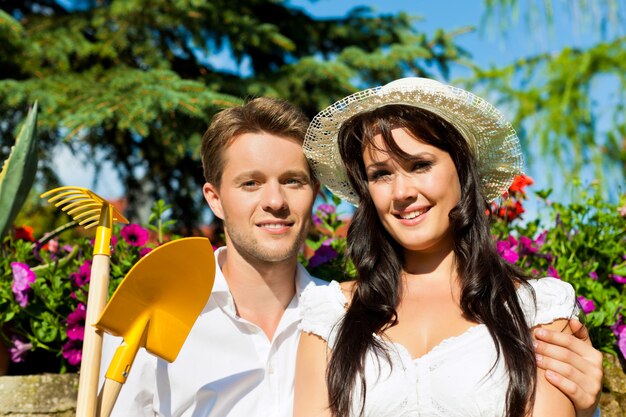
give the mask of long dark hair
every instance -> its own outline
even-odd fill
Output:
[[[445,120],[429,111],[406,105],[389,105],[356,116],[344,123],[339,134],[340,153],[347,170],[350,181],[360,200],[348,232],[348,250],[357,270],[357,282],[351,303],[338,329],[338,337],[331,356],[326,377],[328,388],[330,409],[334,417],[343,417],[349,415],[353,402],[352,394],[358,377],[361,383],[360,414],[362,416],[367,387],[364,378],[364,359],[368,350],[373,350],[389,360],[385,347],[375,335],[383,332],[397,322],[396,308],[401,298],[401,277],[404,260],[402,247],[385,231],[368,192],[363,156],[364,147],[372,145],[374,136],[381,134],[384,141],[383,151],[400,160],[410,157],[398,147],[391,134],[392,129],[403,128],[420,140],[447,152],[455,163],[461,187],[461,199],[449,214],[456,262],[461,288],[460,306],[464,315],[470,320],[485,324],[495,342],[498,360],[504,358],[510,381],[506,396],[506,415],[510,417],[523,417],[534,401],[536,377],[536,365],[530,332],[516,293],[517,285],[527,285],[525,274],[499,257],[491,237],[489,219],[485,214],[487,203],[483,197],[475,159],[467,143],[456,128]]]

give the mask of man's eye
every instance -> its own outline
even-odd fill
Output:
[[[251,180],[250,181],[246,181],[241,184],[242,188],[253,188],[257,186],[259,184],[255,181]]]

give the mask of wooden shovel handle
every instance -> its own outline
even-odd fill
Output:
[[[97,254],[93,256],[91,270],[87,306],[82,356],[79,378],[79,386],[76,417],[96,417],[98,383],[102,346],[102,332],[97,330],[94,325],[98,320],[106,304],[108,296],[109,272],[109,256]]]
[[[123,384],[117,381],[106,378],[103,387],[98,398],[98,417],[109,417],[111,413],[120,391]]]

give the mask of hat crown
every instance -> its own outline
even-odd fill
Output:
[[[454,126],[468,143],[477,161],[477,168],[481,179],[483,196],[490,202],[507,191],[515,176],[523,172],[523,159],[519,140],[512,126],[496,108],[483,99],[465,90],[444,84],[432,79],[416,77],[408,77],[393,81],[383,86],[361,91],[346,97],[326,108],[313,118],[305,136],[304,151],[320,181],[339,197],[355,205],[358,205],[358,197],[350,184],[340,156],[337,140],[339,131],[344,122],[358,114],[364,113],[386,105],[401,104],[422,108],[436,114]]]

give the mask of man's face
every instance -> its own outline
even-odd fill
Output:
[[[215,215],[224,221],[226,240],[229,250],[235,250],[246,259],[270,263],[294,260],[307,234],[313,204],[317,191],[317,184],[313,183],[307,162],[304,156],[301,144],[296,140],[263,133],[247,133],[239,136],[224,150],[224,168],[219,189],[212,184],[206,183],[203,189],[205,197]]]

